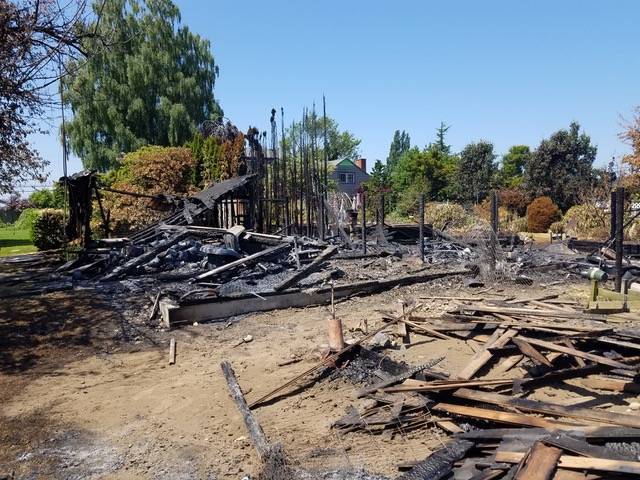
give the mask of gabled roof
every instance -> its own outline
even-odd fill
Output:
[[[368,175],[369,174],[365,171],[361,169],[351,160],[346,158],[341,160],[334,160],[327,163],[335,168],[339,166],[345,166],[350,167],[352,166],[359,169],[364,173]]]

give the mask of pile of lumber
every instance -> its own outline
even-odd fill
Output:
[[[345,433],[355,431],[393,434],[424,427],[441,429],[450,435],[449,443],[422,461],[398,466],[409,470],[399,478],[518,479],[553,479],[640,478],[640,422],[640,418],[624,400],[626,393],[639,393],[640,329],[612,327],[605,316],[585,314],[575,303],[549,295],[543,297],[475,302],[463,301],[445,315],[435,318],[408,314],[396,323],[406,338],[415,333],[442,339],[463,339],[476,351],[470,361],[457,372],[445,372],[428,365],[409,370],[406,375],[389,378],[355,392],[356,397],[370,399],[368,406],[360,412],[352,406],[346,416],[333,423],[335,428]]]

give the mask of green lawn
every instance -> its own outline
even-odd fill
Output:
[[[37,249],[32,243],[29,230],[20,230],[13,227],[4,227],[0,229],[0,256],[5,256],[16,255],[35,252]]]

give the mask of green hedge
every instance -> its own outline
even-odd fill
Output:
[[[34,245],[40,250],[48,250],[60,248],[65,244],[64,219],[62,210],[48,209],[42,209],[33,224],[31,232],[31,237]]]

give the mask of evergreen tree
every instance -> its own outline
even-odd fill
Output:
[[[457,175],[457,189],[459,198],[465,202],[473,202],[478,203],[486,197],[493,186],[496,169],[495,161],[496,157],[493,151],[493,144],[485,141],[468,144],[461,152]]]
[[[214,98],[213,89],[218,70],[211,53],[209,41],[202,38],[180,24],[180,11],[171,0],[110,0],[106,2],[96,0],[93,9],[101,12],[100,22],[87,24],[85,28],[112,39],[112,44],[107,49],[97,40],[91,38],[84,40],[83,49],[93,52],[85,64],[81,62],[68,62],[66,69],[74,74],[68,76],[64,86],[64,101],[72,108],[73,118],[66,126],[70,147],[82,160],[85,167],[104,171],[112,167],[122,152],[131,152],[146,144],[166,146],[181,145],[192,137],[198,125],[206,119],[220,118],[222,113]]]
[[[502,184],[507,187],[516,187],[521,184],[525,168],[531,157],[531,152],[529,147],[525,145],[515,145],[510,148],[507,154],[503,155],[500,173],[500,179]]]
[[[580,127],[578,123],[572,122],[568,130],[560,130],[552,135],[549,139],[544,139],[533,153],[525,169],[524,176],[524,187],[532,197],[548,196],[564,211],[578,203],[580,194],[590,187],[593,177],[592,165],[596,157],[597,147],[591,144],[590,137],[584,133],[580,133]]]
[[[447,132],[451,126],[446,126],[444,122],[441,122],[440,127],[436,129],[436,141],[435,145],[439,151],[446,154],[450,154],[451,150],[451,146],[445,143],[445,136]]]
[[[409,134],[404,131],[395,130],[386,163],[387,169],[390,173],[393,171],[399,160],[411,147]]]

